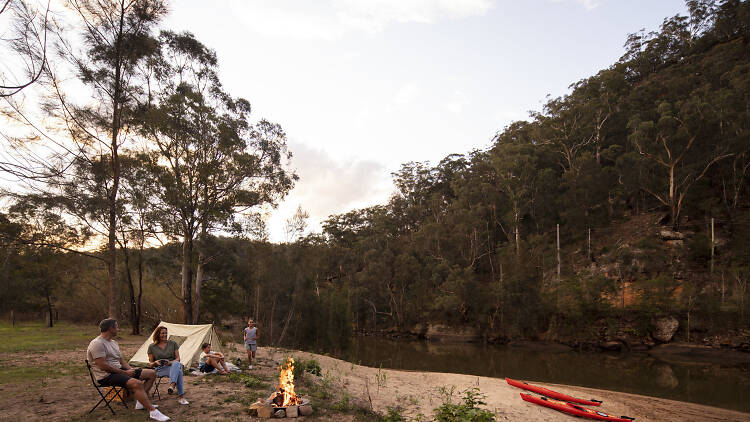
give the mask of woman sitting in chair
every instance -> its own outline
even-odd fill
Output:
[[[179,347],[176,342],[168,339],[168,333],[167,328],[163,326],[159,326],[154,333],[153,338],[153,342],[148,349],[148,355],[151,367],[155,368],[157,377],[169,376],[170,382],[168,389],[168,394],[174,394],[176,387],[178,396],[178,403],[185,405],[190,403],[184,398],[183,381],[183,364],[179,362],[180,357],[179,352]]]

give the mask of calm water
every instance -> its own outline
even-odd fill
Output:
[[[473,344],[449,344],[419,341],[396,340],[368,337],[355,337],[351,349],[337,357],[367,366],[409,370],[457,373],[503,378],[508,377],[525,380],[574,385],[632,393],[698,403],[742,411],[750,413],[750,365],[697,362],[668,362],[640,353],[615,354],[541,351],[505,346],[489,346]]]

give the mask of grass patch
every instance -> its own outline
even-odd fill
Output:
[[[14,326],[4,321],[0,323],[0,337],[4,339],[0,344],[0,354],[22,352],[35,352],[79,348],[82,344],[86,344],[100,333],[97,327],[88,328],[61,322],[50,328],[41,323],[21,323]]]
[[[235,393],[225,398],[224,397],[223,402],[226,403],[235,402],[247,407],[263,396],[261,394],[247,393]]]
[[[10,367],[0,366],[0,384],[23,384],[48,379],[59,378],[69,376],[80,376],[87,375],[87,370],[83,364],[65,363],[60,364],[23,367]]]
[[[328,402],[334,397],[333,390],[333,380],[328,373],[319,379],[309,380],[302,380],[296,387],[297,394],[301,395],[310,396],[320,403],[324,402]]]
[[[263,389],[268,388],[269,384],[260,378],[255,376],[241,373],[232,373],[229,377],[230,381],[243,384],[247,387],[251,389]]]

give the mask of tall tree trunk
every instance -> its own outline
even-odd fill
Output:
[[[51,299],[51,295],[50,290],[48,285],[44,288],[47,304],[47,327],[53,327],[53,309]]]
[[[129,295],[129,306],[130,304],[129,315],[132,328],[131,333],[135,335],[138,334],[137,311],[136,299],[133,281],[132,276],[132,272],[130,266],[129,254],[127,246],[123,246],[124,257],[124,261],[128,285]]]
[[[515,237],[515,244],[516,254],[517,260],[520,260],[520,235],[519,231],[520,219],[520,211],[518,207],[517,203],[514,203],[514,215]]]
[[[201,295],[201,290],[204,277],[205,253],[204,254],[205,247],[206,231],[205,227],[202,227],[198,245],[198,253],[199,253],[196,272],[196,276],[193,306],[193,318],[192,323],[197,325],[199,316]]]
[[[294,295],[292,293],[292,301],[291,299],[292,304],[290,308],[290,310],[285,321],[285,323],[280,336],[276,343],[277,346],[280,346],[282,343],[284,338],[287,331],[288,326],[290,322],[294,311],[295,303],[294,299],[293,298]]]
[[[111,318],[117,318],[117,302],[116,298],[117,286],[117,281],[116,266],[117,262],[116,249],[116,232],[115,232],[117,223],[116,208],[116,190],[112,189],[115,193],[109,197],[110,212],[109,221],[109,234],[108,249],[109,255],[107,263],[108,277],[108,316]]]
[[[669,200],[672,223],[672,227],[674,231],[679,231],[679,204],[676,198],[675,174],[675,162],[669,169]]]
[[[202,247],[199,244],[199,253],[196,274],[194,297],[193,304],[194,302],[193,310],[192,323],[197,325],[199,315],[200,307],[201,293],[201,289],[204,276],[204,260],[205,258]]]
[[[121,126],[122,76],[122,49],[125,9],[125,5],[121,2],[119,31],[116,38],[115,59],[115,71],[112,101],[113,108],[111,132],[111,152],[112,186],[108,196],[109,218],[108,248],[109,256],[108,264],[109,298],[109,316],[113,318],[117,317],[117,302],[116,298],[117,286],[117,275],[116,271],[117,261],[116,240],[117,218],[117,199],[120,175],[120,162],[118,152],[118,139]]]
[[[142,300],[143,288],[142,284],[143,278],[143,244],[142,242],[139,249],[138,260],[138,288],[139,286],[138,295],[136,301],[136,315],[134,319],[135,323],[133,329],[133,334],[137,335],[140,334],[140,327],[142,304]]]
[[[261,290],[260,281],[259,279],[256,283],[255,308],[255,312],[253,318],[257,321],[259,321],[260,313],[260,294]]]
[[[182,260],[182,288],[183,324],[191,324],[193,319],[192,308],[192,261],[193,243],[192,234],[186,234],[183,241]]]
[[[268,342],[270,345],[273,341],[273,325],[274,319],[275,307],[277,296],[278,295],[274,294],[271,311],[270,318],[268,319],[270,323]]]

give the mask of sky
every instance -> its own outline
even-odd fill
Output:
[[[330,215],[386,202],[394,191],[391,175],[405,162],[416,161],[436,163],[449,154],[487,148],[495,134],[513,121],[526,119],[530,110],[540,111],[548,95],[555,97],[566,94],[570,85],[611,65],[622,56],[627,35],[643,28],[657,31],[664,18],[686,13],[683,0],[226,0],[207,3],[202,0],[174,0],[164,27],[179,31],[187,30],[218,53],[222,82],[230,94],[250,100],[254,116],[278,123],[285,129],[293,157],[288,165],[301,177],[292,191],[275,209],[265,209],[271,241],[285,242],[285,222],[300,206],[309,213],[309,231],[320,231],[320,223]]]

